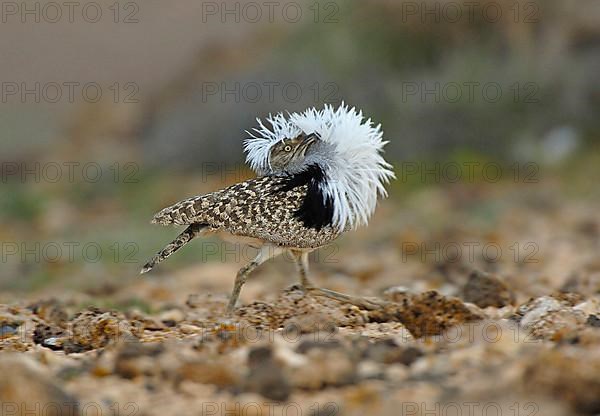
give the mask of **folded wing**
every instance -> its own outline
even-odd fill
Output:
[[[307,184],[291,188],[285,186],[286,178],[267,176],[238,183],[219,191],[186,199],[162,210],[154,216],[153,223],[165,225],[188,225],[197,223],[206,224],[213,230],[224,230],[236,235],[258,238],[273,243],[288,247],[313,248],[327,244],[339,234],[329,226],[318,229],[305,226],[298,217],[297,213],[307,195]]]

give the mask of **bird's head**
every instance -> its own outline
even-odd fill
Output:
[[[300,113],[291,113],[286,117],[281,113],[267,118],[269,128],[257,118],[258,127],[247,133],[251,136],[244,144],[248,163],[259,175],[291,177],[292,184],[307,184],[310,201],[313,210],[326,212],[324,218],[319,219],[320,225],[329,224],[343,230],[367,223],[375,208],[379,195],[386,196],[384,184],[394,177],[391,167],[382,157],[384,142],[380,125],[374,126],[370,119],[364,120],[362,113],[343,105],[335,109],[327,104],[321,111],[312,108]],[[323,212],[313,212],[315,216]]]
[[[308,134],[303,133],[293,138],[286,138],[277,142],[271,147],[268,158],[270,169],[274,172],[296,173],[303,170],[306,165],[307,156],[313,153],[311,148],[319,140],[316,134]]]

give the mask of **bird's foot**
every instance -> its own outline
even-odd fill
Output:
[[[302,285],[298,283],[296,283],[290,286],[285,289],[286,292],[297,291],[299,291],[306,292],[306,288]]]
[[[367,310],[374,310],[379,309],[385,306],[386,302],[375,298],[369,298],[350,295],[323,288],[309,287],[304,289],[312,295],[330,298],[343,303],[348,303]]]

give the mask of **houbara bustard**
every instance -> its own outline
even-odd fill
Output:
[[[381,127],[364,118],[360,112],[343,104],[336,109],[327,104],[321,111],[312,108],[300,113],[278,114],[267,119],[268,125],[257,119],[258,127],[247,132],[251,137],[243,142],[248,164],[259,176],[205,195],[190,197],[162,210],[155,215],[152,222],[163,225],[183,225],[188,226],[179,236],[154,256],[143,268],[141,273],[145,273],[197,236],[212,233],[226,233],[259,248],[258,256],[238,271],[228,306],[229,315],[234,310],[241,289],[249,274],[262,263],[287,251],[296,263],[302,287],[308,292],[344,300],[346,295],[313,286],[307,276],[309,252],[332,242],[344,232],[366,224],[376,208],[378,196],[386,196],[385,184],[394,177],[391,167],[382,156],[384,142]]]

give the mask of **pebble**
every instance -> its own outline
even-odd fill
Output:
[[[249,353],[247,362],[249,370],[246,380],[245,385],[247,391],[255,392],[260,394],[267,399],[278,401],[285,401],[291,395],[291,387],[289,381],[284,372],[282,367],[274,358],[271,347],[265,346],[252,348]]]
[[[8,337],[14,335],[18,333],[18,326],[8,325],[1,325],[0,328],[0,338]]]
[[[20,414],[25,409],[32,409],[37,412],[41,409],[46,409],[50,412],[56,412],[62,416],[75,416],[79,414],[78,403],[76,398],[66,392],[45,372],[43,367],[30,356],[15,353],[11,353],[0,356],[0,378],[0,401],[3,414],[7,413]],[[15,405],[16,409],[11,407]]]
[[[462,298],[466,301],[474,304],[481,308],[486,308],[491,306],[496,308],[500,308],[515,303],[515,295],[505,282],[495,275],[479,271],[473,271],[469,276],[469,278],[462,290]]]

